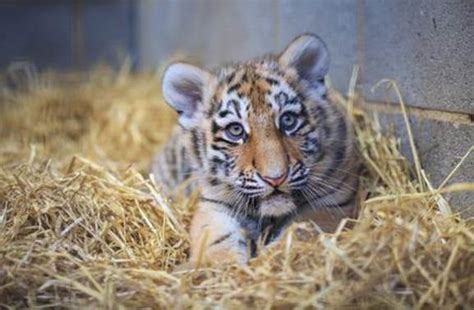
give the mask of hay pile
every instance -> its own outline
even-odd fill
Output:
[[[172,203],[166,200],[145,173],[151,156],[165,139],[176,118],[160,99],[158,78],[151,75],[132,75],[125,71],[117,73],[102,69],[86,75],[46,75],[32,78],[21,90],[2,89],[0,109],[0,307],[79,307],[134,308],[140,307],[173,308],[221,306],[225,308],[261,307],[274,308],[304,306],[339,308],[344,306],[403,308],[407,307],[436,308],[474,307],[474,225],[452,214],[440,191],[474,190],[474,184],[460,184],[438,190],[432,188],[419,165],[412,170],[397,149],[397,138],[382,134],[378,124],[351,93],[348,100],[336,93],[331,93],[335,100],[349,110],[368,172],[363,179],[360,216],[351,230],[343,228],[349,223],[342,223],[336,234],[316,234],[319,228],[309,223],[293,225],[280,241],[246,266],[231,266],[221,269],[204,269],[188,271],[173,271],[177,265],[186,261],[189,245],[186,233],[194,203],[193,198]]]

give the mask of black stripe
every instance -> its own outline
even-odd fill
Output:
[[[210,174],[212,175],[216,175],[217,173],[217,165],[213,164],[211,164],[210,170]]]
[[[240,144],[238,143],[229,141],[225,139],[219,137],[215,137],[214,140],[214,142],[222,142],[232,146],[236,146]]]
[[[224,118],[230,113],[231,113],[230,111],[226,110],[222,111],[220,111],[218,115],[220,116],[218,117]]]
[[[238,243],[239,243],[239,245],[249,250],[249,252],[248,254],[253,258],[257,256],[257,243],[255,240],[251,239],[247,239],[247,241],[240,239]]]
[[[209,198],[202,196],[200,196],[199,199],[201,201],[208,202],[225,206],[229,208],[232,208],[232,205],[226,202]]]
[[[223,151],[228,150],[228,148],[224,146],[220,146],[216,144],[212,143],[214,144],[211,144],[211,149],[212,149],[216,151]]]
[[[293,168],[295,169],[290,175],[290,177],[294,177],[302,168],[303,170],[303,166],[301,162],[297,162],[294,166]]]
[[[250,256],[253,258],[257,256],[257,244],[255,240],[250,240]]]
[[[274,99],[277,104],[281,107],[285,105],[286,104],[288,100],[288,96],[285,92],[281,91],[279,93],[274,96]]]
[[[189,175],[188,176],[187,162],[186,149],[185,147],[181,147],[180,152],[180,172],[183,176],[185,180]]]
[[[196,129],[192,129],[194,130],[191,130],[191,139],[193,150],[194,153],[199,163],[202,165],[202,157],[200,148],[199,137],[198,133]]]
[[[204,132],[200,132],[200,138],[202,149],[204,159],[205,158],[207,158],[207,138],[205,133]]]
[[[303,175],[296,178],[292,179],[291,178],[291,183],[294,183],[302,180],[308,177],[305,175]]]
[[[299,129],[299,135],[301,135],[305,137],[310,134],[316,131],[316,128],[312,125],[311,124],[306,127],[306,128]]]
[[[169,165],[171,168],[171,175],[172,179],[178,182],[179,181],[178,179],[177,160],[177,156],[175,147],[171,147],[170,154],[171,160],[169,164]]]
[[[240,113],[240,107],[237,101],[235,100],[230,100],[230,102],[228,103],[232,104],[235,110],[238,117],[238,118],[242,119],[242,117]]]
[[[222,183],[218,178],[212,177],[214,178],[210,178],[209,181],[209,182],[211,186],[216,186],[222,184]]]
[[[243,187],[244,189],[249,190],[253,190],[262,189],[262,187],[260,186],[255,186],[247,185]]]
[[[342,208],[346,207],[355,202],[356,197],[355,193],[351,193],[351,194],[348,198],[343,201],[339,203],[337,203],[337,207]]]
[[[267,77],[267,78],[264,79],[270,84],[273,85],[279,85],[279,81],[276,80],[272,78]]]
[[[232,82],[235,76],[236,72],[235,71],[231,73],[226,77],[226,83],[229,84]]]
[[[261,220],[260,237],[263,237],[264,245],[267,245],[274,240],[279,237],[279,236],[285,227],[290,221],[294,216],[291,214],[287,214],[277,217],[263,217]]]
[[[237,90],[237,89],[241,87],[241,84],[239,83],[238,83],[234,84],[235,85],[229,87],[227,93],[230,93]]]
[[[300,108],[301,109],[300,114],[307,118],[308,118],[308,112],[306,106],[302,104],[299,104]],[[294,100],[297,100],[295,101],[299,102],[299,97],[295,97]]]
[[[213,157],[212,157],[211,161],[216,164],[219,165],[225,164],[224,163],[225,161],[215,156]]]
[[[214,134],[218,133],[216,132],[222,129],[222,127],[221,127],[214,121],[213,121],[211,126],[211,130],[213,134]]]
[[[229,233],[222,236],[214,241],[209,245],[209,247],[217,245],[221,243],[226,240],[232,236],[232,233]]]
[[[231,169],[230,167],[232,163],[235,163],[235,158],[228,158],[230,157],[226,154],[223,155],[226,155],[226,161],[224,161],[223,165],[225,176],[229,177],[228,176],[230,175]]]
[[[305,142],[308,146],[308,147],[304,152],[312,155],[317,153],[320,152],[321,148],[319,141],[317,138],[307,138]]]
[[[293,97],[293,98],[286,101],[287,106],[288,105],[291,105],[298,104],[300,101],[298,96],[297,96]]]
[[[210,106],[208,110],[206,112],[206,116],[209,118],[211,118],[213,115],[217,106],[216,102],[214,101],[216,100],[212,100],[210,104]]]
[[[308,134],[306,135],[305,136],[305,142],[309,143],[309,144],[318,146],[319,148],[319,140],[315,137],[308,137],[309,134]]]
[[[215,95],[211,101],[210,107],[207,112],[207,117],[210,118],[218,111],[222,109],[223,102],[220,99],[218,102],[217,95]]]

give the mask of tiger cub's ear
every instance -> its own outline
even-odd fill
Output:
[[[164,73],[162,85],[163,95],[168,104],[178,112],[179,116],[179,123],[185,128],[189,129],[195,126],[199,121],[199,109],[203,102],[206,90],[209,85],[214,82],[215,78],[211,73],[192,65],[184,63],[174,63],[167,68]]]
[[[329,53],[325,43],[318,36],[311,34],[304,34],[294,39],[280,55],[278,60],[281,65],[294,68],[301,79],[306,80],[311,85],[317,82],[320,82],[328,72],[329,68]]]

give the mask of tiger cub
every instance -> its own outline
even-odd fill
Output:
[[[332,231],[342,218],[351,216],[354,211],[358,164],[353,143],[353,136],[344,116],[329,101],[324,81],[329,67],[329,54],[325,44],[317,35],[306,34],[296,37],[280,55],[268,55],[258,59],[226,66],[211,72],[186,63],[174,63],[165,70],[162,85],[164,99],[179,113],[179,123],[171,138],[154,160],[152,170],[155,179],[171,195],[179,185],[186,180],[200,191],[198,206],[191,225],[191,263],[202,261],[221,263],[234,262],[243,263],[256,254],[260,245],[265,245],[276,239],[287,224],[296,219],[312,219],[325,230]]]

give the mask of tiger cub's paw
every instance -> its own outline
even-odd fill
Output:
[[[243,265],[247,263],[248,257],[246,245],[242,241],[242,244],[237,244],[233,246],[217,246],[213,247],[212,243],[207,245],[207,249],[196,249],[191,257],[190,262],[194,267],[205,266],[223,266],[227,265],[236,264]]]

